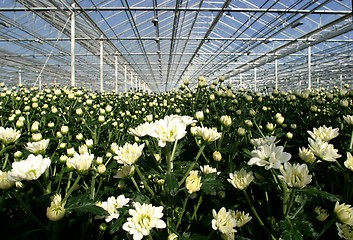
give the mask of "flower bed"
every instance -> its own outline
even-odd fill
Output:
[[[1,239],[169,239],[318,239],[353,238],[352,176],[353,166],[352,148],[353,140],[352,92],[348,89],[327,91],[319,90],[286,93],[275,91],[270,94],[253,93],[243,90],[235,91],[225,85],[222,79],[207,86],[204,78],[200,78],[199,86],[191,92],[186,81],[180,90],[157,94],[138,92],[118,93],[94,93],[85,89],[52,87],[41,90],[21,87],[9,89],[2,84],[0,91],[0,138],[1,142],[0,207]]]

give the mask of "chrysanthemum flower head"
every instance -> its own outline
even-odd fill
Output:
[[[43,139],[37,142],[28,142],[26,145],[25,149],[32,153],[36,155],[40,154],[44,154],[45,153],[50,141],[49,139]]]
[[[284,163],[284,166],[279,169],[282,175],[278,175],[278,178],[283,181],[289,186],[287,187],[295,188],[299,188],[299,189],[303,188],[309,184],[312,180],[312,175],[309,174],[309,172],[308,168],[306,164],[292,164],[288,162]]]
[[[327,127],[324,125],[317,128],[313,128],[313,131],[307,131],[311,137],[312,138],[316,140],[317,139],[319,139],[325,142],[327,142],[336,137],[339,135],[339,129],[337,128],[333,129],[332,127]]]
[[[340,222],[348,225],[353,226],[353,209],[351,205],[343,203],[341,204],[338,202],[336,202],[334,209],[334,213],[335,213]]]
[[[323,141],[319,138],[318,138],[314,140],[310,138],[308,138],[309,143],[309,147],[316,157],[320,158],[321,160],[334,162],[336,159],[342,157],[340,156],[342,155],[338,154],[338,150],[334,148],[334,146],[325,141]]]
[[[259,147],[251,152],[252,158],[249,160],[248,165],[251,165],[264,166],[266,170],[268,170],[272,168],[277,169],[279,169],[282,163],[284,163],[290,160],[291,156],[292,155],[288,153],[283,151],[284,150],[283,146],[275,146],[275,144],[266,145],[268,144],[266,144]]]
[[[66,163],[68,168],[73,168],[80,172],[84,172],[90,169],[92,162],[94,158],[94,154],[91,154],[87,152],[83,153],[85,154],[80,154],[76,152],[75,152],[73,156],[73,157],[67,159]]]
[[[143,149],[145,145],[144,143],[140,145],[136,143],[132,144],[128,143],[125,143],[124,146],[120,147],[113,143],[111,146],[112,151],[117,155],[113,157],[118,163],[122,164],[131,165],[135,163],[140,157],[142,154]]]
[[[132,216],[126,219],[128,221],[123,224],[122,228],[130,234],[133,235],[133,240],[141,240],[144,236],[148,236],[153,228],[161,229],[166,228],[166,223],[161,219],[163,216],[163,206],[156,207],[150,204],[135,202],[134,205],[134,209],[130,209],[128,213]]]
[[[96,205],[102,208],[107,211],[108,214],[105,216],[97,216],[94,218],[98,219],[105,218],[105,221],[108,222],[113,221],[111,220],[116,219],[120,216],[119,209],[126,205],[127,205],[130,200],[131,199],[127,198],[122,194],[117,197],[112,196],[107,199],[107,201],[97,203]]]
[[[229,179],[226,180],[233,185],[236,189],[242,190],[246,189],[249,185],[254,179],[253,173],[252,171],[248,172],[244,169],[242,167],[242,169],[233,173],[229,173]]]
[[[7,145],[16,142],[17,140],[21,135],[20,131],[12,128],[5,128],[1,126],[0,129],[0,140],[3,144]]]
[[[31,154],[26,158],[28,159],[12,163],[12,168],[7,177],[11,181],[15,182],[25,180],[29,181],[38,179],[45,171],[45,170],[49,168],[51,161],[49,158],[43,158],[41,154],[36,156],[32,154]]]
[[[232,215],[231,211],[227,211],[223,206],[218,212],[214,209],[212,210],[213,218],[211,222],[213,230],[219,230],[221,233],[226,234],[232,233],[236,232],[235,227],[237,226],[236,224],[236,220]]]

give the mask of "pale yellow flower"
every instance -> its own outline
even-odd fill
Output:
[[[9,180],[8,177],[8,172],[4,172],[0,170],[0,189],[4,189],[2,190],[8,189],[15,185],[15,182]]]
[[[220,121],[222,125],[226,127],[230,127],[232,125],[232,121],[231,117],[227,115],[224,115],[220,117]]]
[[[312,149],[302,147],[302,148],[299,149],[299,157],[305,162],[309,164],[311,164],[315,162],[316,160],[316,158],[314,154],[311,150]]]
[[[351,115],[345,115],[347,116],[343,116],[343,118],[346,122],[348,125],[353,125],[353,116]]]
[[[276,142],[276,137],[274,136],[266,136],[262,138],[258,138],[252,139],[251,138],[250,143],[257,148],[258,147],[265,145],[269,145],[277,143]]]
[[[174,233],[170,233],[172,234],[169,234],[167,240],[178,240],[178,235]]]
[[[107,201],[97,203],[96,205],[102,208],[107,211],[108,214],[105,216],[97,216],[94,218],[99,219],[105,218],[105,221],[108,222],[113,221],[111,220],[116,219],[120,216],[119,209],[126,205],[127,205],[130,200],[131,199],[127,198],[122,194],[117,197],[112,196],[107,199]]]
[[[344,239],[348,240],[352,240],[353,238],[353,226],[351,226],[347,224],[343,224],[336,222],[336,226],[338,231],[338,236]]]
[[[133,176],[135,169],[134,165],[124,165],[124,166],[118,169],[115,176],[113,177],[116,178],[124,178],[128,177]]]
[[[318,206],[316,208],[315,206],[314,212],[317,213],[316,219],[321,222],[325,221],[328,217],[329,215],[326,211],[326,210]]]
[[[235,212],[233,211],[231,211],[233,217],[236,221],[236,226],[240,228],[241,227],[243,226],[251,220],[252,218],[253,217],[249,216],[249,213],[246,213],[243,211],[236,210]]]
[[[144,122],[146,123],[143,123],[139,125],[135,128],[131,128],[129,129],[129,133],[133,135],[138,137],[142,137],[149,134],[149,132],[151,129],[150,123],[148,122]]]
[[[345,162],[344,160],[344,163],[345,167],[352,171],[353,171],[353,158],[351,153],[349,152],[347,152],[347,158]]]
[[[0,129],[0,141],[6,145],[9,144],[16,142],[17,140],[21,135],[20,131],[12,128],[5,128],[1,126]]]
[[[153,228],[161,229],[166,228],[166,223],[161,219],[163,216],[163,206],[156,207],[151,204],[147,204],[145,203],[141,204],[138,202],[134,202],[134,209],[130,209],[128,213],[132,216],[127,218],[127,222],[123,224],[122,228],[130,234],[133,235],[133,240],[141,240],[144,236],[148,236]]]
[[[217,129],[213,128],[201,127],[196,127],[195,126],[194,131],[196,131],[196,135],[200,137],[206,142],[213,142],[220,138],[222,134],[223,133],[218,132]]]
[[[36,156],[32,154],[31,154],[26,158],[28,159],[12,163],[12,168],[10,172],[8,172],[8,176],[7,176],[9,180],[15,182],[25,180],[29,181],[38,179],[45,171],[45,170],[49,168],[51,161],[49,158],[43,158],[41,154]]]
[[[229,178],[226,180],[230,183],[237,189],[242,190],[246,189],[249,185],[254,179],[253,173],[252,171],[248,172],[244,169],[243,168],[239,171],[235,171],[234,173],[229,173]]]
[[[212,210],[213,218],[211,222],[213,230],[219,230],[221,233],[226,234],[233,233],[237,231],[234,229],[237,225],[236,224],[236,219],[233,217],[231,212],[226,210],[223,206],[217,213],[215,209]]]
[[[193,170],[189,172],[189,176],[186,178],[185,182],[185,186],[189,194],[191,194],[200,190],[202,185],[201,181],[201,177],[199,175],[199,171],[195,170]]]
[[[268,144],[261,146],[251,152],[251,154],[252,158],[249,160],[248,165],[251,165],[264,166],[266,170],[268,170],[272,168],[277,169],[279,169],[282,163],[284,163],[290,160],[291,156],[292,155],[288,153],[283,151],[284,150],[283,146],[275,146],[275,144],[267,145]]]
[[[338,203],[340,202],[336,202],[334,209],[334,213],[335,213],[340,222],[348,225],[353,226],[353,209],[351,205],[343,203],[341,204]]]
[[[49,220],[52,221],[57,221],[63,218],[65,214],[66,211],[62,202],[62,199],[60,194],[55,194],[52,201],[50,205],[51,206],[47,208],[46,214]]]
[[[203,111],[197,111],[195,114],[196,119],[201,122],[202,121],[204,120],[204,115]]]
[[[94,154],[91,154],[87,152],[83,153],[85,154],[80,154],[76,152],[75,152],[73,156],[73,157],[67,159],[66,163],[68,168],[73,168],[80,172],[83,172],[89,170],[91,166],[92,162],[94,158]]]
[[[327,142],[336,137],[339,135],[339,129],[337,128],[333,129],[332,127],[327,127],[324,125],[320,127],[316,129],[317,128],[313,128],[313,131],[307,131],[309,134],[314,140],[319,139],[325,142]]]
[[[26,145],[25,149],[32,153],[36,155],[40,154],[44,154],[45,153],[50,141],[49,139],[44,139],[37,142],[28,142]]]
[[[317,138],[314,142],[314,140],[310,138],[308,139],[309,143],[309,147],[316,157],[320,158],[322,160],[334,162],[338,158],[342,156],[336,152],[338,152],[338,150],[333,148],[335,147],[334,146],[325,141],[323,141],[319,138]]]
[[[283,164],[285,165],[279,169],[282,174],[283,175],[278,175],[278,178],[283,181],[289,186],[287,187],[298,188],[303,188],[307,185],[312,181],[312,175],[309,174],[309,172],[308,168],[306,164],[300,164],[302,165],[296,164],[292,165],[291,163],[287,162]]]
[[[212,155],[212,157],[214,161],[218,162],[222,160],[222,156],[220,152],[218,151],[214,151]]]
[[[135,163],[140,157],[142,154],[143,149],[145,145],[144,143],[140,145],[136,143],[132,144],[128,143],[125,143],[124,146],[120,147],[113,143],[111,146],[112,151],[117,155],[113,157],[118,163],[123,164],[131,165]]]
[[[220,173],[221,172],[217,172],[217,169],[212,167],[208,165],[203,165],[205,166],[200,166],[200,168],[203,173],[203,174],[207,174],[216,173],[218,176]]]
[[[170,115],[171,116],[166,116],[162,119],[156,121],[150,124],[150,129],[148,133],[151,137],[158,139],[158,144],[161,148],[165,146],[167,142],[174,142],[181,139],[182,138],[186,135],[186,127],[195,121],[191,118],[193,117],[186,116]]]

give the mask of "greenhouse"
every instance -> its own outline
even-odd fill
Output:
[[[353,239],[353,53],[353,0],[107,0],[0,0],[0,226],[0,239],[35,240],[84,239],[111,240],[304,240]]]

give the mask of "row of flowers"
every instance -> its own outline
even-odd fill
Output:
[[[69,235],[74,239],[190,239],[330,239],[336,238],[353,239],[352,175],[353,167],[352,147],[353,137],[352,93],[349,89],[317,90],[298,92],[253,93],[243,90],[236,91],[225,85],[222,78],[208,85],[205,78],[200,77],[196,90],[191,90],[187,81],[177,90],[159,94],[139,92],[117,93],[94,93],[85,89],[52,87],[44,89],[0,86],[0,133],[1,149],[0,190],[0,221],[5,230],[0,235],[3,239],[60,239]]]

